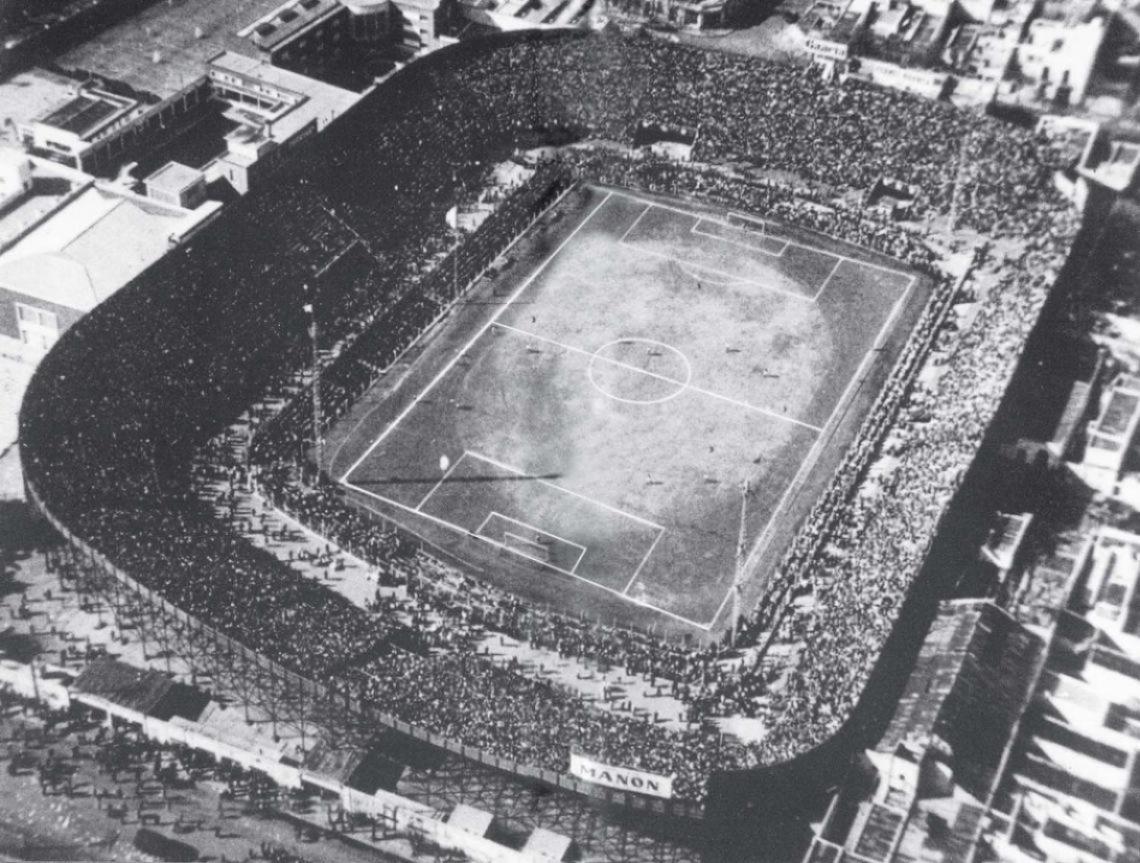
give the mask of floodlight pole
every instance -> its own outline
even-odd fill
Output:
[[[311,384],[312,406],[312,427],[317,471],[319,475],[323,461],[323,437],[321,423],[320,370],[318,343],[318,325],[314,305],[308,301],[304,306],[304,310],[308,315],[309,319],[308,332],[311,344],[312,360],[312,380]],[[306,298],[308,295],[308,284],[304,286]]]
[[[734,577],[732,589],[732,605],[730,639],[731,646],[735,646],[738,639],[744,581],[746,528],[747,506],[749,490],[748,481],[744,480],[741,484],[741,501]]]
[[[950,222],[949,227],[952,232],[956,229],[959,216],[961,189],[967,165],[968,150],[972,139],[972,131],[962,139],[960,148],[951,199]]]

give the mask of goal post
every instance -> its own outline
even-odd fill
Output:
[[[551,549],[549,540],[534,539],[515,532],[503,531],[503,545],[505,549],[516,552],[524,556],[543,563],[549,563],[551,559]]]

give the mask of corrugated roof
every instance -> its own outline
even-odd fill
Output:
[[[1027,702],[1044,646],[1042,641],[990,601],[945,602],[931,628],[890,725],[876,749],[890,753],[906,741],[926,742],[936,737],[948,743],[952,751],[955,781],[972,794],[984,800],[995,777],[1000,757]]]
[[[94,662],[86,666],[71,686],[74,691],[101,697],[114,703],[143,714],[149,714],[170,690],[174,684],[172,680],[161,673],[147,669],[140,669],[115,660],[107,659]]]

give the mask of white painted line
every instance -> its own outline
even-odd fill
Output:
[[[476,533],[481,535],[488,521],[495,517],[529,529],[535,532],[551,538],[565,545],[572,546],[579,550],[579,561],[587,550],[585,546],[538,527],[528,522],[508,516],[495,510],[491,510]]]
[[[626,239],[635,229],[641,221],[644,216],[655,206],[651,204],[647,204],[618,240],[619,243],[624,243]]]
[[[670,261],[683,268],[690,267],[712,273],[733,282],[748,285],[757,289],[781,294],[793,299],[814,304],[813,298],[803,294],[763,284],[750,278],[737,275],[706,265],[679,258],[675,256],[649,249],[630,243],[621,243],[623,247],[639,253]]]
[[[839,255],[840,261],[847,261],[862,267],[890,274],[909,278],[913,280],[914,277],[909,275],[906,271],[875,264],[871,263],[847,256]],[[832,253],[823,253],[827,255]]]
[[[779,237],[768,229],[768,224],[767,220],[748,214],[733,210],[729,210],[727,216],[727,222],[731,227],[733,218],[743,222],[746,222],[759,228],[758,233],[767,236],[785,241],[784,238]]]
[[[760,246],[745,242],[729,239],[704,230],[700,230],[700,224],[704,221],[721,225],[739,233],[746,233],[740,229],[730,225],[726,225],[713,219],[699,218],[689,231],[693,234],[715,240],[722,243],[769,256],[775,258],[781,258],[788,247],[787,241],[778,241],[784,243],[779,252],[773,252]]]
[[[461,358],[468,353],[497,320],[537,278],[555,258],[591,220],[594,216],[610,199],[614,193],[610,191],[587,215],[538,267],[527,277],[506,302],[484,326],[480,328],[456,355],[437,373],[424,390],[420,392],[388,426],[381,434],[345,472],[340,479],[343,484],[356,469],[416,407],[426,394],[439,384]]]
[[[802,427],[817,433],[821,431],[821,428],[785,415],[779,414],[692,384],[663,375],[573,346],[532,332],[501,323],[495,323],[497,327],[533,339],[634,372],[678,386],[685,390],[689,390],[771,418]]]
[[[807,251],[834,257],[838,256],[873,269],[905,276],[909,275],[906,271],[874,264],[870,264],[863,261],[823,250],[818,247],[780,238],[790,247],[798,248]],[[643,203],[648,203],[657,208],[668,210],[691,217],[696,217],[693,212],[677,207],[657,202],[652,202],[624,190],[615,188],[610,190],[612,194]],[[704,214],[701,218],[733,227],[729,223],[718,220]]]
[[[530,478],[534,481],[581,500],[597,507],[655,529],[664,530],[662,526],[642,517],[638,516],[551,482],[536,476],[531,473],[472,450],[468,453],[475,458],[519,476]]]
[[[419,512],[429,499],[438,489],[458,466],[466,456],[468,452],[464,451],[458,459],[448,468],[437,482],[432,487],[415,508],[415,511]]]
[[[412,363],[399,377],[384,402],[376,406],[359,419],[348,435],[344,437],[329,464],[328,473],[332,474],[332,469],[339,460],[345,445],[355,438],[356,432],[369,420],[376,411],[381,410],[395,393],[400,391],[413,372],[416,363]],[[444,318],[458,305],[463,302],[466,291],[443,307],[435,318],[407,345],[385,366],[385,373],[392,368],[417,346],[428,339],[430,335]],[[531,226],[514,237],[498,256],[504,255],[529,234],[534,225],[555,207],[575,188],[577,184],[571,184],[538,216],[532,221]],[[485,275],[490,265],[488,265],[476,277],[469,282],[469,287]]]
[[[656,536],[649,548],[638,564],[622,592],[622,596],[628,596],[628,592],[633,586],[637,580],[646,562],[656,547],[661,538],[664,534],[664,530],[661,530]]]
[[[743,567],[746,571],[755,565],[754,558],[758,558],[764,551],[773,527],[787,505],[793,492],[802,482],[819,457],[822,447],[829,441],[835,430],[831,427],[846,410],[847,403],[862,380],[873,357],[888,334],[917,280],[917,276],[912,276],[905,291],[897,298],[871,346],[867,349],[859,366],[845,388],[839,400],[833,408],[823,428],[828,431],[820,434],[805,457],[792,481],[782,494],[776,508],[767,521],[761,534],[752,545]],[[706,628],[711,630],[730,599],[733,588],[731,587]]]
[[[485,536],[481,536],[462,527],[424,512],[418,512],[406,505],[387,498],[377,493],[359,487],[342,479],[341,484],[347,488],[418,517],[508,552],[512,549]],[[711,628],[691,619],[635,598],[627,596],[619,591],[572,572],[542,561],[535,561],[541,565],[620,598],[631,604],[663,615],[695,628],[707,631]]]
[[[478,535],[483,535],[483,530],[486,525],[494,516],[499,515],[496,511],[490,510],[475,530],[474,533]]]
[[[820,297],[826,289],[840,267],[846,259],[841,257],[838,257],[835,264],[814,296],[813,301],[818,303]]]

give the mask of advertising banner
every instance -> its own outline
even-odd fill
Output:
[[[587,757],[572,753],[570,763],[570,773],[578,779],[619,790],[648,795],[668,799],[672,798],[672,778],[629,768],[619,767],[596,761]]]

